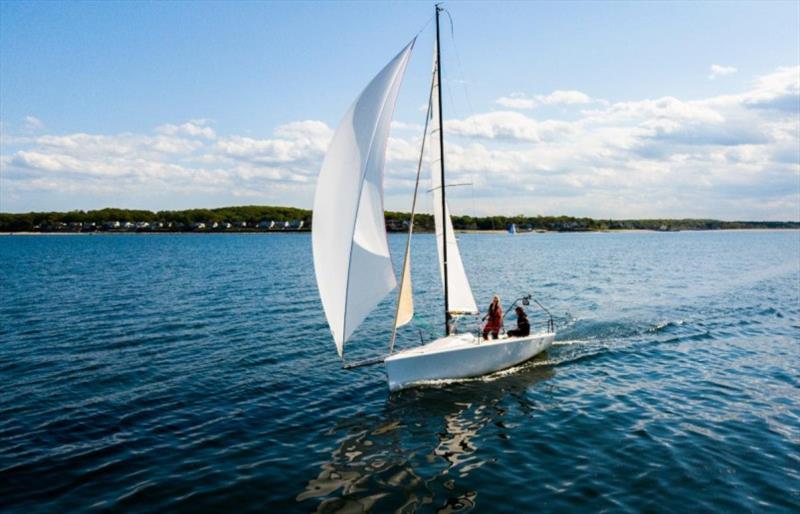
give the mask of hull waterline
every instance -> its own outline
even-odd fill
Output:
[[[555,332],[545,332],[524,337],[504,338],[487,341],[483,341],[471,334],[463,334],[444,337],[422,346],[393,354],[384,360],[390,390],[394,391],[431,381],[475,377],[502,370],[524,362],[534,357],[551,346],[555,336]]]

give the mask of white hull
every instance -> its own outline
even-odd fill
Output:
[[[475,377],[505,369],[530,359],[550,347],[555,337],[555,332],[546,332],[523,337],[505,337],[495,340],[484,341],[471,334],[462,334],[443,337],[423,346],[402,351],[388,357],[384,360],[390,391],[396,391],[423,382],[447,379]]]

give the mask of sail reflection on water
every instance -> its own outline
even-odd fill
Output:
[[[503,420],[509,408],[530,415],[535,415],[536,407],[525,392],[528,388],[555,375],[552,368],[528,364],[514,373],[487,380],[476,380],[439,389],[434,388],[410,390],[390,397],[387,401],[382,415],[362,420],[344,420],[331,429],[330,435],[346,432],[339,446],[333,451],[329,460],[322,464],[320,472],[296,498],[298,502],[319,500],[315,513],[369,512],[392,512],[407,513],[420,511],[443,513],[470,510],[477,502],[479,492],[476,480],[470,480],[470,474],[487,464],[480,451],[482,446],[511,436]]]

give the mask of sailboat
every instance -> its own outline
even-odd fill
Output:
[[[534,357],[552,345],[555,335],[553,319],[540,303],[534,300],[548,315],[546,327],[525,337],[509,337],[502,333],[498,339],[484,340],[480,334],[458,331],[458,320],[479,313],[461,258],[446,198],[446,192],[441,90],[440,15],[443,9],[437,4],[435,9],[436,31],[433,68],[424,135],[421,146],[407,239],[388,355],[344,366],[350,368],[381,363],[385,365],[389,387],[392,391],[424,383],[480,376],[511,367]],[[386,148],[392,117],[401,84],[416,41],[416,36],[371,80],[343,117],[333,136],[317,181],[313,208],[312,231],[313,260],[320,297],[339,357],[344,360],[344,347],[360,324],[398,284],[391,258],[384,219],[383,178]],[[414,310],[411,277],[411,244],[426,140],[430,140],[429,150],[435,231],[444,299],[444,335],[420,346],[398,351],[394,349],[398,329],[412,321]],[[519,299],[530,305],[531,294]]]

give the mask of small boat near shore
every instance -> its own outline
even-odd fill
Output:
[[[434,56],[424,133],[421,145],[407,238],[388,355],[343,366],[349,369],[384,362],[390,391],[428,382],[479,376],[512,367],[534,357],[548,348],[555,338],[554,324],[546,309],[537,301],[533,300],[549,317],[541,332],[515,337],[500,334],[497,339],[486,341],[480,334],[458,331],[458,321],[463,318],[476,317],[479,313],[461,257],[446,198],[444,138],[440,81],[441,73],[439,17],[443,9],[437,4]],[[344,347],[356,329],[398,283],[389,252],[383,205],[383,172],[387,141],[397,96],[415,43],[416,36],[365,88],[337,127],[324,160],[317,183],[313,209],[312,238],[315,272],[322,305],[340,358],[344,359]],[[428,146],[437,250],[443,289],[444,336],[417,347],[395,352],[394,347],[398,329],[412,321],[414,310],[411,277],[411,245],[426,141]],[[529,306],[532,296],[528,294],[518,300]]]

